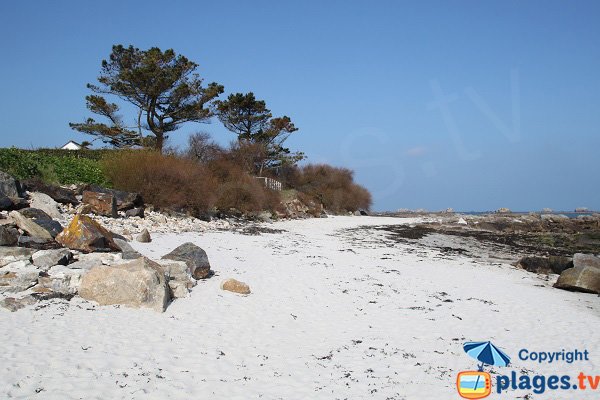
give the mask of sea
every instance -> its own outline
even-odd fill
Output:
[[[593,211],[585,212],[571,212],[559,211],[547,212],[531,211],[533,212],[525,211],[520,212],[512,212],[509,214],[523,215],[527,215],[533,213],[537,214],[560,215],[564,215],[570,218],[576,218],[579,216],[591,216],[597,213]],[[495,211],[459,211],[455,213],[461,214],[472,215],[479,215],[496,214]]]

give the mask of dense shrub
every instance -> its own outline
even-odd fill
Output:
[[[0,153],[0,169],[19,179],[39,178],[46,182],[63,184],[84,183],[91,183],[101,185],[109,184],[103,175],[98,159],[104,152],[97,154],[93,150],[75,151],[50,149],[30,150],[25,150],[14,148],[1,148]]]
[[[314,165],[310,164],[299,169],[296,175],[288,177],[297,190],[309,196],[322,204],[324,208],[332,212],[338,213],[348,211],[355,211],[361,209],[368,209],[371,205],[372,201],[370,193],[363,187],[353,182],[353,171],[343,168],[338,168],[323,164]]]
[[[267,210],[275,210],[278,206],[280,202],[279,193],[265,188],[262,182],[247,174],[242,166],[224,156],[208,163],[208,167],[211,171],[219,183],[216,195],[216,207],[222,210],[227,210],[234,208],[243,212]]]
[[[215,196],[218,187],[216,179],[209,169],[192,160],[169,155],[163,155],[157,152],[144,150],[123,151],[107,156],[101,162],[103,170],[112,183],[114,187],[121,190],[137,192],[141,194],[145,201],[159,207],[186,210],[196,213],[201,213],[211,208],[215,202]]]

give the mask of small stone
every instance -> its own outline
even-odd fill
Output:
[[[238,281],[234,279],[227,279],[221,283],[221,289],[224,290],[236,293],[243,294],[250,294],[251,292],[250,288],[246,283]]]
[[[147,243],[151,242],[151,237],[149,231],[146,229],[144,229],[136,238],[137,241],[143,243]]]

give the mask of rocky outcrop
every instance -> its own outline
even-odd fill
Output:
[[[181,245],[168,254],[162,257],[162,259],[179,261],[183,261],[187,264],[190,274],[195,279],[204,279],[210,277],[212,273],[208,257],[205,251],[201,248],[192,243],[188,242]]]
[[[136,308],[149,308],[162,313],[166,308],[170,300],[168,286],[162,270],[158,264],[144,257],[143,257],[120,265],[93,268],[83,276],[79,290],[79,295],[85,299],[95,301],[102,305],[111,305],[118,304]]]
[[[67,228],[66,228],[56,237],[56,241],[68,248],[84,252],[105,251],[118,251],[121,249],[113,242],[113,235],[107,230],[91,218],[85,215],[77,214],[73,219]]]
[[[57,202],[47,195],[43,193],[39,192],[30,193],[30,207],[44,211],[50,218],[55,219],[61,219],[62,217],[57,205]]]
[[[83,206],[82,210],[87,213],[88,212],[99,215],[111,217],[115,218],[118,217],[116,197],[111,193],[105,193],[88,191],[84,191],[82,200]]]
[[[251,293],[250,287],[245,283],[234,279],[227,279],[221,283],[221,289],[224,290],[240,294],[244,294],[246,295]]]

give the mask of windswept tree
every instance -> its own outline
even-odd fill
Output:
[[[157,150],[161,152],[169,133],[178,129],[181,124],[188,122],[207,122],[214,114],[213,101],[224,91],[223,86],[213,82],[206,86],[202,85],[203,81],[195,71],[198,65],[170,49],[163,51],[155,47],[145,50],[141,50],[132,46],[114,45],[108,61],[103,59],[98,85],[88,84],[87,86],[94,94],[86,96],[87,107],[90,111],[107,119],[107,123],[97,122],[91,118],[82,123],[70,123],[71,128],[84,133],[100,137],[103,141],[117,147],[129,147],[133,145],[151,145]],[[138,110],[130,125],[125,123],[119,113],[119,106],[106,100],[102,95],[112,95],[132,105]]]
[[[226,128],[237,135],[240,145],[257,145],[261,147],[264,155],[253,172],[261,175],[265,169],[274,170],[283,165],[289,164],[293,165],[304,158],[304,153],[292,153],[289,148],[282,146],[290,134],[298,130],[287,116],[273,118],[271,111],[267,109],[264,101],[255,99],[254,93],[250,92],[246,94],[238,93],[229,95],[226,101],[216,101],[216,112],[219,119]]]

